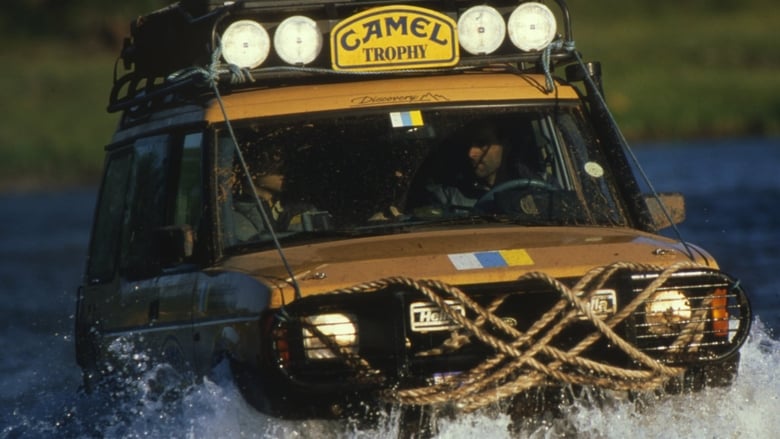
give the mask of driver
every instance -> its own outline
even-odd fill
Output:
[[[513,142],[511,128],[507,122],[502,124],[489,120],[484,120],[468,125],[465,129],[466,146],[465,153],[466,165],[464,171],[457,172],[453,180],[447,184],[435,183],[426,185],[426,190],[432,199],[433,203],[452,213],[470,211],[479,199],[497,185],[507,181],[526,178],[540,178],[516,157],[518,145]]]
[[[272,222],[272,226],[275,231],[304,231],[303,218],[303,213],[316,211],[315,207],[310,203],[302,201],[293,202],[283,198],[285,178],[285,162],[281,148],[273,148],[255,153],[258,157],[249,164],[258,171],[253,173],[251,178],[255,193],[264,206],[268,219]],[[236,234],[240,241],[245,241],[253,238],[266,229],[256,203],[250,198],[248,202],[238,202],[234,204],[234,209],[238,214],[234,220],[236,224]]]

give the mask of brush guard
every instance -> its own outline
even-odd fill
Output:
[[[286,317],[275,322],[272,334],[276,365],[297,383],[322,388],[323,382],[344,383],[352,389],[378,389],[386,400],[404,405],[433,406],[453,405],[466,413],[536,388],[566,385],[589,386],[614,391],[651,391],[683,378],[688,368],[699,369],[734,361],[749,332],[751,317],[750,303],[738,282],[721,272],[685,262],[667,268],[621,262],[593,269],[571,286],[540,272],[527,273],[510,286],[454,286],[431,280],[416,280],[400,277],[379,280],[297,301],[285,308]],[[438,330],[413,328],[415,303],[417,311],[429,312],[427,323],[438,322]],[[318,323],[312,316],[324,313],[342,315],[340,330]],[[318,356],[305,351],[316,348]],[[403,310],[400,316],[388,310]]]

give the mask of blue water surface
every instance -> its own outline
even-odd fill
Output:
[[[163,403],[147,395],[143,383],[134,383],[123,399],[80,393],[80,372],[75,363],[72,331],[76,289],[83,269],[97,188],[86,188],[77,190],[0,195],[0,384],[0,437],[357,437],[393,437],[392,428],[364,433],[308,423],[279,423],[264,418],[245,406],[227,378],[197,383],[175,402]],[[733,388],[677,397],[656,406],[638,410],[630,404],[603,408],[574,407],[566,420],[586,437],[772,437],[780,428],[775,409],[780,387],[775,371],[780,365],[779,344],[772,335],[780,326],[780,256],[780,140],[740,139],[730,140],[638,145],[634,152],[658,191],[681,191],[687,200],[687,219],[678,229],[684,239],[708,249],[721,264],[721,268],[741,280],[751,297],[757,317],[751,339],[743,350],[740,378]],[[441,426],[441,437],[472,437],[476,434],[507,438],[506,419],[477,415]],[[522,436],[555,437],[555,426],[546,426]]]

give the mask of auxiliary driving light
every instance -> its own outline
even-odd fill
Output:
[[[480,5],[467,9],[460,17],[457,24],[459,42],[462,48],[472,55],[479,55],[490,54],[499,48],[505,39],[506,31],[506,25],[502,16],[497,10],[489,6]]]
[[[356,353],[358,340],[356,324],[352,318],[347,315],[338,313],[322,314],[303,318],[304,323],[312,326],[323,335],[328,337],[338,346],[352,353]],[[336,358],[336,353],[323,342],[315,333],[304,326],[303,331],[303,344],[306,357],[311,360],[328,359]]]
[[[292,65],[304,65],[310,63],[316,59],[322,48],[323,40],[322,33],[314,20],[304,16],[293,16],[286,19],[279,24],[274,35],[274,48],[279,57],[285,62]]]
[[[647,328],[650,333],[657,335],[669,335],[680,330],[680,326],[690,321],[692,314],[690,302],[683,292],[676,290],[666,290],[655,293],[645,305],[645,320],[647,324]]]
[[[226,28],[221,37],[222,55],[225,61],[241,68],[255,68],[265,61],[270,51],[270,39],[266,30],[261,24],[251,20],[239,20],[232,23]]]
[[[515,46],[521,50],[526,51],[530,51],[541,50],[547,47],[554,39],[557,28],[556,19],[552,12],[546,5],[535,2],[529,2],[522,4],[515,9],[508,19],[507,26],[510,39]]]

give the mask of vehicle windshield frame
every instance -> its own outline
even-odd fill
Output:
[[[466,227],[472,224],[550,225],[626,226],[629,222],[624,206],[615,187],[617,183],[578,101],[516,101],[495,103],[452,103],[415,107],[403,106],[335,111],[311,114],[299,114],[234,121],[232,125],[250,173],[258,159],[247,145],[250,131],[266,144],[283,138],[286,171],[290,170],[290,160],[307,164],[309,170],[320,169],[319,179],[309,176],[306,183],[285,176],[284,187],[297,187],[294,202],[307,205],[310,212],[297,220],[304,229],[289,230],[271,225],[281,243],[295,244],[358,236],[408,232],[414,229],[436,227]],[[478,114],[494,117],[525,117],[532,123],[537,116],[540,130],[547,130],[547,148],[555,155],[548,158],[548,176],[568,196],[541,208],[550,209],[574,203],[582,210],[577,218],[544,221],[490,210],[445,213],[408,211],[412,191],[419,191],[420,174],[434,155],[444,150],[451,151],[440,145],[458,133],[454,130],[438,134],[439,124],[464,127],[466,122],[476,120]],[[215,126],[215,137],[217,180],[216,184],[221,246],[229,252],[248,248],[269,247],[273,241],[263,216],[274,219],[274,205],[263,203],[265,192],[257,187],[257,172],[251,180],[265,211],[261,213],[249,187],[250,180],[237,164],[233,140],[223,124]],[[336,175],[344,171],[357,172],[354,163],[363,163],[361,170],[365,174],[359,185],[386,184],[381,193],[385,200],[369,197],[373,207],[359,204],[368,200],[353,199],[355,206],[347,206],[343,200],[334,207],[335,196],[323,210],[307,195],[333,193],[338,186],[330,183],[347,181],[325,175],[329,163],[344,163],[343,168],[335,168]],[[342,135],[368,132],[384,120],[391,124],[383,135],[371,134],[370,149],[350,149],[330,140],[321,140],[322,145],[310,145],[310,140],[320,125],[341,131]],[[249,239],[242,239],[228,231],[237,208],[227,206],[239,196],[245,198],[250,209],[255,209],[254,228],[260,231]],[[382,166],[402,157],[412,156],[409,168],[400,169],[377,180],[367,175],[372,172],[389,171]],[[362,222],[341,222],[348,207],[364,217]],[[317,149],[321,152],[294,157],[288,152],[294,143],[299,150]],[[417,151],[409,146],[427,140],[429,144]],[[405,140],[404,146],[393,146],[392,141]],[[423,122],[415,127],[414,117],[422,117]],[[392,118],[402,120],[394,128]],[[351,190],[359,195],[359,187]],[[403,188],[404,194],[394,193]]]

